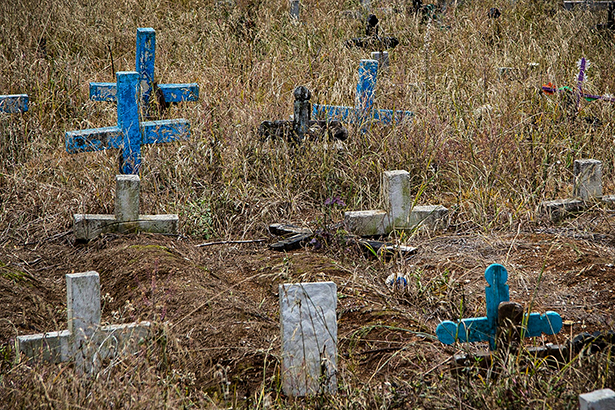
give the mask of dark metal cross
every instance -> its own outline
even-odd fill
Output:
[[[367,19],[366,24],[366,37],[354,38],[345,42],[346,46],[350,48],[354,47],[366,49],[374,49],[378,51],[395,48],[399,44],[399,40],[395,37],[381,36],[379,34],[379,20],[374,14],[370,14]]]
[[[261,138],[282,139],[286,138],[289,142],[300,143],[307,137],[318,138],[326,134],[338,140],[346,140],[348,136],[348,132],[339,121],[317,121],[311,119],[312,109],[312,105],[310,101],[311,93],[305,86],[297,86],[294,91],[295,102],[294,103],[294,113],[292,121],[285,120],[271,121],[264,121],[260,124],[258,132]]]

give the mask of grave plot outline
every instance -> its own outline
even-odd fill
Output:
[[[138,102],[139,76],[138,72],[117,72],[116,76],[117,80],[117,126],[66,132],[65,137],[66,151],[71,154],[112,149],[121,149],[120,174],[138,174],[141,163],[141,145],[171,142],[180,139],[188,139],[190,135],[190,123],[184,119],[177,119],[140,122]]]
[[[135,70],[139,75],[141,94],[140,102],[145,105],[146,112],[151,103],[154,96],[155,72],[155,50],[156,46],[155,35],[155,30],[152,28],[138,28],[136,38],[136,59]],[[164,103],[176,103],[186,101],[197,101],[199,97],[199,86],[196,82],[186,84],[157,84],[156,86],[162,95]],[[98,82],[90,82],[90,99],[94,101],[100,101],[117,102],[117,85],[114,83]]]
[[[483,317],[462,319],[456,322],[450,321],[443,321],[437,326],[436,335],[441,342],[448,345],[458,342],[462,343],[473,342],[489,342],[490,350],[496,350],[496,338],[498,315],[498,307],[500,303],[509,301],[508,273],[504,266],[497,264],[492,264],[485,271],[485,278],[488,284],[485,289],[487,315]],[[521,337],[537,337],[543,334],[551,335],[556,334],[561,330],[563,323],[560,315],[552,311],[548,311],[543,314],[536,313],[524,314],[523,325],[521,332]]]
[[[141,343],[149,337],[150,322],[146,322],[101,326],[100,283],[100,275],[94,271],[87,272],[66,275],[67,293],[67,308],[68,326],[67,330],[30,335],[18,336],[15,342],[16,352],[32,359],[39,359],[54,363],[66,362],[74,360],[78,370],[87,373],[93,373],[99,368],[103,360],[112,359],[120,355],[131,353],[138,350]]]
[[[349,123],[365,124],[367,122],[378,122],[383,124],[398,123],[407,118],[413,117],[413,112],[409,111],[378,109],[373,108],[375,90],[376,86],[378,70],[378,61],[369,59],[361,59],[359,67],[359,80],[357,84],[355,102],[355,107],[329,105],[323,104],[313,104],[313,117],[318,118],[323,117],[328,120],[338,120]],[[367,131],[363,127],[362,132]]]
[[[29,111],[29,98],[28,94],[14,94],[10,95],[0,95],[0,113],[11,114],[23,113]]]

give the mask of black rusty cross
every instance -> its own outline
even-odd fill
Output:
[[[395,48],[399,43],[398,39],[394,37],[380,36],[379,33],[379,20],[374,14],[370,14],[367,18],[366,33],[366,37],[358,38],[352,38],[345,43],[347,47],[351,48],[354,47],[366,49],[375,49],[378,51]]]
[[[278,138],[282,139],[286,138],[289,142],[300,143],[307,137],[311,139],[317,139],[327,135],[338,140],[346,140],[348,136],[348,131],[338,120],[328,121],[311,119],[312,105],[310,101],[311,93],[305,86],[297,86],[294,91],[295,102],[294,103],[294,113],[293,120],[264,121],[260,124],[258,132],[260,137],[264,139],[270,138],[274,139]]]

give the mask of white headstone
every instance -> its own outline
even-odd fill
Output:
[[[578,197],[586,201],[590,199],[602,197],[602,165],[601,161],[593,159],[580,159],[574,161],[574,165],[573,169],[574,179],[573,196]]]
[[[615,392],[610,389],[603,389],[588,393],[579,395],[579,402],[580,410],[615,410]]]
[[[337,286],[332,282],[284,284],[279,286],[281,332],[282,344],[282,383],[285,394],[292,396],[315,395],[321,393],[335,393],[337,389],[337,319],[336,315],[337,297]]]

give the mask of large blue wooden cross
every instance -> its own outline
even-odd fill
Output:
[[[147,108],[151,102],[154,80],[155,50],[155,30],[152,28],[137,28],[136,53],[136,71],[140,74],[141,88],[141,100]],[[199,86],[195,83],[188,84],[160,84],[156,86],[162,93],[165,103],[188,101],[194,101],[198,100],[199,94]],[[117,88],[115,83],[90,83],[90,98],[95,101],[116,101]]]
[[[17,113],[24,112],[28,111],[28,94],[17,94],[15,95],[0,95],[0,113]]]
[[[66,132],[65,138],[66,150],[71,154],[82,152],[88,152],[116,148],[122,149],[122,158],[120,166],[120,174],[138,174],[141,161],[141,145],[169,142],[182,138],[189,138],[189,123],[184,119],[139,122],[138,96],[140,75],[136,72],[116,72],[117,82],[117,126]]]
[[[360,61],[359,72],[359,80],[357,86],[355,107],[325,105],[313,104],[313,116],[316,118],[324,116],[328,120],[336,119],[345,122],[361,124],[369,120],[388,124],[392,122],[399,123],[402,119],[412,117],[413,113],[409,111],[401,111],[378,109],[373,109],[374,96],[376,84],[378,67],[378,62],[374,60],[365,59]]]
[[[487,313],[486,317],[463,319],[457,322],[445,321],[439,324],[436,330],[437,337],[444,344],[452,344],[456,341],[463,342],[472,342],[489,341],[491,351],[496,349],[495,337],[497,329],[498,315],[498,307],[501,302],[509,301],[509,288],[507,284],[508,274],[505,268],[498,264],[492,264],[485,270],[485,278],[490,286],[485,287]],[[544,333],[548,335],[556,334],[561,330],[563,323],[559,313],[549,311],[544,314],[533,313],[526,315],[522,322],[524,327],[520,333],[525,337],[537,337]]]

